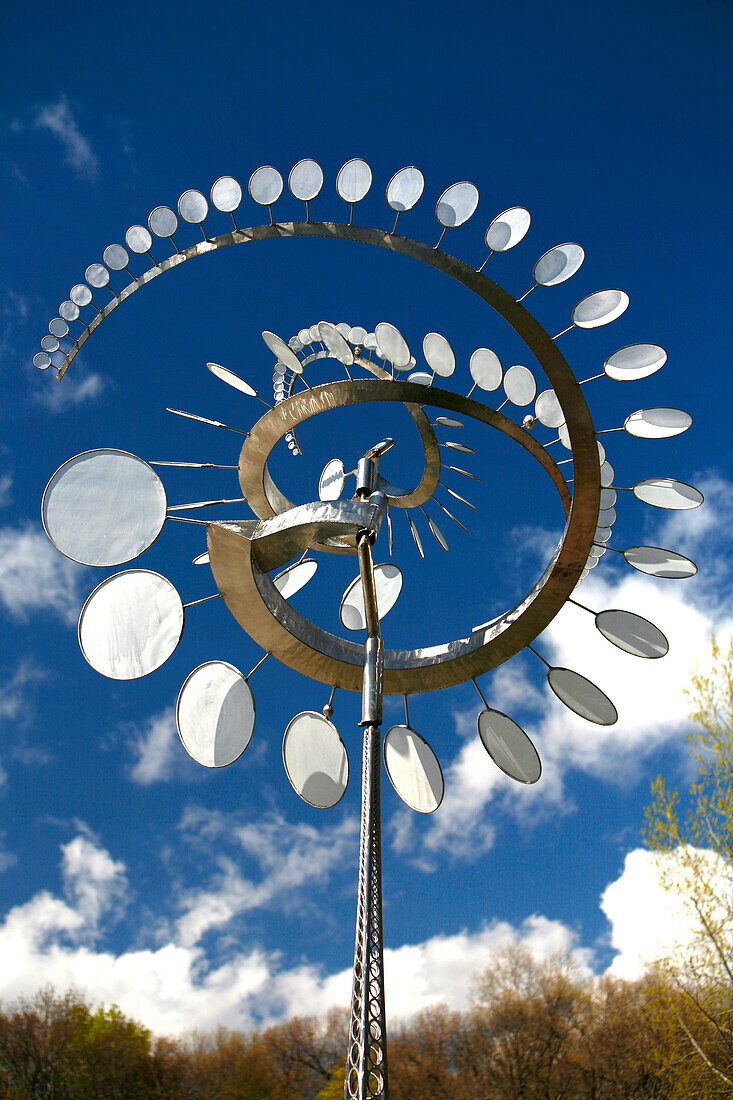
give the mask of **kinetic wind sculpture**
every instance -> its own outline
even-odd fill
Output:
[[[153,466],[216,467],[215,462],[146,461],[112,447],[90,451],[67,460],[48,482],[42,501],[43,525],[55,546],[74,561],[102,568],[131,562],[156,540],[168,518],[202,524],[208,547],[194,562],[210,566],[218,592],[237,621],[266,654],[332,689],[323,713],[303,711],[284,730],[283,757],[288,779],[301,798],[319,809],[336,805],[346,789],[349,767],[345,746],[331,719],[336,688],[362,692],[363,759],[360,861],[351,1022],[347,1050],[345,1098],[387,1096],[381,897],[380,816],[380,749],[383,693],[405,696],[405,722],[389,729],[382,745],[386,771],[399,796],[417,812],[433,813],[443,800],[443,775],[433,749],[409,724],[408,696],[473,681],[482,700],[477,731],[489,755],[502,771],[521,784],[539,780],[541,763],[532,741],[513,719],[488,705],[476,678],[526,648],[545,663],[550,687],[563,703],[588,721],[608,726],[618,719],[614,705],[601,689],[572,669],[552,667],[531,644],[568,600],[593,613],[598,629],[612,644],[638,657],[657,658],[667,653],[667,639],[651,622],[618,608],[596,613],[577,598],[576,588],[610,548],[643,574],[678,579],[694,575],[697,566],[679,553],[652,546],[610,547],[618,491],[657,507],[686,510],[703,503],[699,491],[670,477],[649,477],[624,490],[615,483],[581,386],[554,341],[572,328],[599,328],[623,314],[630,301],[623,291],[611,288],[586,295],[572,311],[571,325],[551,339],[522,303],[536,288],[558,285],[579,271],[585,252],[575,243],[557,244],[538,259],[531,288],[517,300],[477,269],[440,250],[445,232],[466,223],[478,208],[478,190],[467,181],[451,185],[439,197],[435,213],[443,231],[434,247],[397,234],[398,221],[422,196],[424,179],[417,167],[402,168],[389,182],[385,198],[396,216],[391,233],[353,224],[354,208],[372,186],[370,166],[355,158],[338,171],[336,191],[350,206],[349,224],[310,221],[310,204],[322,190],[323,172],[313,160],[301,160],[288,175],[291,194],[306,204],[305,222],[277,223],[272,209],[283,189],[282,175],[270,165],[253,172],[248,189],[254,202],[269,209],[269,224],[240,229],[241,186],[230,176],[215,181],[210,203],[233,220],[234,229],[211,238],[204,224],[210,209],[204,194],[186,190],[175,211],[157,206],[145,226],[131,226],[122,245],[110,244],[62,304],[34,361],[42,369],[53,365],[61,379],[80,348],[106,317],[135,292],[168,269],[228,245],[285,237],[324,237],[374,245],[418,259],[457,280],[478,295],[515,329],[546,374],[549,385],[537,395],[534,374],[522,364],[504,369],[496,352],[480,346],[469,358],[470,388],[465,396],[444,384],[459,374],[450,341],[433,331],[422,340],[423,370],[399,329],[386,321],[369,328],[322,321],[301,329],[287,341],[267,330],[261,335],[275,360],[272,404],[230,368],[209,362],[208,369],[223,382],[269,407],[248,432],[182,409],[168,411],[242,436],[241,448],[227,469],[237,470],[242,496],[172,505]],[[466,531],[464,524],[435,494],[439,485],[457,506],[475,507],[440,476],[479,481],[478,475],[453,463],[475,450],[444,436],[467,420],[489,425],[523,447],[544,469],[559,495],[566,517],[565,531],[544,572],[515,608],[453,640],[423,649],[384,650],[379,624],[401,594],[403,572],[390,561],[372,565],[372,547],[384,525],[391,557],[395,517],[403,509],[419,555],[426,556],[416,518],[445,551],[449,546],[429,504]],[[421,479],[411,488],[398,488],[379,474],[379,462],[395,440],[378,441],[350,472],[337,457],[322,470],[316,502],[294,505],[274,482],[267,457],[283,439],[295,458],[302,454],[297,431],[306,420],[329,410],[367,402],[402,402],[417,428],[424,458]],[[159,667],[174,652],[184,628],[185,605],[166,577],[135,567],[105,578],[88,597],[78,622],[81,651],[95,670],[116,680],[140,677]],[[209,660],[192,671],[181,688],[175,713],[182,744],[194,759],[208,768],[230,765],[244,752],[254,730],[255,706],[248,676],[224,661]],[[367,633],[364,644],[331,634],[301,615],[288,601],[334,553],[357,555],[360,573],[341,598],[340,620],[346,630]],[[647,377],[663,367],[668,355],[657,344],[637,343],[613,351],[595,377],[626,381]],[[645,439],[674,436],[691,426],[690,414],[668,407],[633,411],[618,429]],[[517,246],[529,229],[530,213],[516,206],[495,217],[484,236],[489,257]],[[255,520],[200,520],[180,513],[223,505],[246,500]],[[316,360],[331,360],[347,378],[310,387],[305,370]],[[179,219],[200,229],[203,240],[181,248],[174,238]],[[170,240],[176,251],[166,259],[155,259],[154,238]],[[110,288],[110,272],[126,272],[131,280],[119,292]],[[146,272],[132,274],[130,252],[152,261]],[[500,410],[532,406],[520,423]],[[472,395],[501,393],[495,409]],[[93,295],[105,287],[112,299],[98,307]],[[83,324],[71,347],[65,341],[74,322]],[[535,428],[552,430],[543,444],[532,434]],[[571,459],[555,459],[557,444],[571,452]],[[351,499],[342,499],[347,478],[353,478]],[[563,463],[573,463],[571,482],[562,473]],[[97,310],[85,324],[80,312]]]

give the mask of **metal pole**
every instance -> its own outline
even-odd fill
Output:
[[[388,1098],[387,1053],[383,952],[380,795],[383,647],[380,633],[371,552],[371,534],[362,532],[357,543],[368,636],[366,643],[362,701],[363,753],[361,822],[358,896],[351,1012],[343,1100],[370,1100],[374,1098]],[[359,481],[358,492],[362,499],[367,499],[375,479],[376,471]]]

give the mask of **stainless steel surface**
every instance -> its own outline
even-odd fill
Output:
[[[531,222],[531,215],[527,209],[520,207],[513,207],[504,211],[493,219],[486,232],[485,241],[488,248],[495,252],[504,252],[514,247],[522,241],[529,229]]]
[[[673,551],[658,547],[637,545],[627,548],[622,552],[627,563],[639,571],[656,577],[668,579],[684,579],[695,575],[698,571],[695,563],[685,556]]]
[[[436,205],[436,218],[443,227],[447,228],[460,226],[470,219],[477,207],[479,199],[479,193],[475,185],[467,181],[463,181],[449,186],[441,195]]]
[[[255,724],[255,702],[250,688],[241,672],[230,663],[219,661],[208,661],[199,666],[188,675],[179,693],[176,706],[176,725],[183,748],[195,761],[205,767],[216,768],[227,766],[239,759],[249,743]]]
[[[659,370],[667,361],[667,351],[658,345],[646,343],[639,343],[622,347],[610,355],[604,363],[604,371],[607,376],[615,380],[638,380],[649,376]]]
[[[283,738],[282,753],[285,770],[292,787],[305,802],[317,809],[330,809],[339,802],[347,788],[349,772],[348,758],[345,747],[336,727],[323,715],[313,711],[304,711],[294,717],[288,725]]]
[[[364,649],[364,672],[362,690],[362,713],[360,725],[365,726],[374,724],[380,726],[382,722],[383,674],[383,667],[384,647],[381,637],[371,636],[366,639]]]
[[[551,286],[557,285],[567,280],[578,271],[584,260],[585,256],[584,250],[580,245],[573,243],[564,243],[550,249],[541,256],[534,267],[534,277],[536,285]]]
[[[480,740],[489,755],[498,768],[515,781],[526,784],[534,784],[540,779],[542,771],[540,757],[533,743],[526,733],[513,719],[499,711],[488,708],[479,713],[477,722]]]
[[[384,739],[383,754],[387,774],[397,794],[411,809],[424,814],[436,812],[442,802],[444,793],[444,780],[440,764],[433,750],[423,737],[407,725],[397,725],[390,728]]]
[[[590,329],[603,326],[618,318],[628,307],[630,299],[626,292],[616,289],[611,289],[591,293],[579,302],[572,311],[572,321],[574,326]]]
[[[691,415],[683,410],[665,407],[659,407],[639,410],[629,415],[624,422],[626,432],[636,437],[652,439],[673,437],[685,431],[692,425],[693,419]]]

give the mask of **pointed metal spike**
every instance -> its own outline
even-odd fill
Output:
[[[477,510],[476,506],[445,485],[441,482],[441,487],[453,497],[457,500],[463,503],[472,509]]]
[[[387,520],[388,542],[389,555],[392,556],[393,552],[393,533],[391,516],[390,511],[388,506],[386,516]]]
[[[456,450],[462,453],[471,454],[476,454],[475,450],[465,445],[451,441],[447,441],[439,445],[441,446],[450,449]]]
[[[238,434],[246,436],[248,433],[240,429],[232,427],[221,422],[182,410],[170,408],[166,407],[166,411],[190,419],[235,432]]]
[[[450,465],[446,469],[456,472],[473,480],[478,481],[482,480],[478,476],[460,468]]]
[[[433,495],[433,500],[438,507],[461,528],[464,532],[469,533],[468,528],[466,528],[462,522],[458,519]]]
[[[425,557],[422,545],[418,532],[412,519],[408,511],[405,512],[411,531],[412,535],[421,558]]]
[[[424,513],[431,531],[436,540],[445,551],[448,552],[449,548],[446,540],[442,533],[430,516]]]
[[[149,460],[148,464],[152,466],[188,468],[211,468],[234,469],[238,469],[238,467],[233,465],[225,465],[213,463],[187,462],[177,461]]]
[[[194,502],[176,505],[172,506],[168,505],[168,512],[222,505],[224,504],[245,502],[246,497],[241,498],[223,499]]]

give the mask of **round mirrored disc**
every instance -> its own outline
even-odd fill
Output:
[[[394,563],[384,563],[374,566],[374,580],[379,620],[383,619],[396,602],[402,588],[402,572]],[[344,593],[340,608],[340,618],[343,625],[350,630],[366,630],[366,621],[363,594],[360,576],[357,576]]]
[[[372,173],[369,165],[363,159],[355,158],[345,163],[338,172],[336,183],[336,189],[339,196],[348,203],[354,203],[362,200],[369,190],[372,180]]]
[[[274,203],[281,195],[283,188],[283,178],[277,169],[270,165],[257,168],[250,178],[248,188],[250,195],[254,201],[261,205],[268,206]]]
[[[608,377],[617,380],[635,380],[644,378],[658,371],[667,362],[667,351],[659,345],[646,343],[639,343],[623,347],[612,354],[604,363],[604,370]]]
[[[600,725],[611,725],[617,721],[618,715],[615,707],[608,697],[592,682],[578,673],[566,668],[551,668],[547,675],[548,682],[552,690],[563,703],[580,716],[587,720]]]
[[[463,428],[464,426],[463,422],[453,418],[444,416],[437,416],[435,422],[442,426],[456,429]]]
[[[478,348],[471,355],[469,367],[472,378],[478,387],[486,391],[492,391],[497,389],[501,383],[503,376],[503,370],[499,359],[495,353],[487,348]]]
[[[444,791],[444,782],[441,768],[433,750],[421,735],[406,725],[397,725],[390,728],[384,739],[383,752],[386,771],[397,794],[410,808],[422,813],[433,813],[442,803]]]
[[[97,288],[101,288],[108,285],[110,276],[108,271],[104,265],[97,263],[93,263],[87,268],[85,274],[85,279],[90,286]]]
[[[91,594],[82,608],[78,629],[79,642],[86,660],[99,673],[110,678],[125,680],[144,676],[161,666],[174,651],[180,640],[184,623],[184,610],[180,597],[171,583],[159,574],[145,570],[129,570],[107,578]]]
[[[344,487],[345,477],[345,469],[342,460],[338,458],[334,458],[327,463],[323,470],[319,480],[319,499],[323,501],[331,501],[339,499]]]
[[[137,254],[142,254],[148,252],[152,245],[152,238],[150,233],[147,228],[136,224],[128,229],[125,236],[125,240],[128,248],[133,252]]]
[[[289,347],[295,352],[301,351],[303,350],[303,346],[301,342],[297,336],[292,336],[288,342]]]
[[[535,265],[534,272],[534,279],[537,284],[547,286],[557,285],[565,281],[577,272],[584,260],[585,256],[584,250],[580,245],[573,243],[563,243],[550,249],[541,256]]]
[[[606,526],[612,526],[616,522],[617,516],[614,506],[607,509],[601,509],[599,512],[599,525]]]
[[[161,238],[169,238],[174,234],[177,228],[178,222],[177,216],[173,210],[166,206],[158,206],[151,211],[148,220],[148,225],[152,233]]]
[[[65,321],[70,322],[78,319],[79,315],[79,306],[70,300],[68,300],[61,303],[59,307],[59,314]]]
[[[387,187],[386,198],[389,206],[396,211],[401,212],[410,210],[419,200],[422,195],[424,187],[424,178],[422,172],[413,166],[400,169],[391,179]]]
[[[209,362],[206,365],[210,372],[223,381],[234,388],[250,396],[257,396],[256,390],[246,381],[230,370],[218,364]]]
[[[64,319],[60,317],[54,317],[49,323],[49,331],[52,336],[56,338],[61,338],[67,335],[69,331],[68,325]]]
[[[111,270],[116,271],[124,270],[129,262],[129,257],[127,252],[120,244],[111,244],[105,248],[103,255],[104,264]]]
[[[284,599],[288,600],[308,583],[317,572],[317,561],[310,559],[289,566],[273,579],[273,583]]]
[[[423,344],[423,351],[426,362],[436,375],[443,377],[449,377],[454,373],[456,365],[455,354],[448,340],[439,333],[431,332],[424,337]]]
[[[92,300],[92,293],[89,287],[84,284],[77,284],[71,288],[69,297],[73,303],[80,307],[90,304]]]
[[[178,201],[178,212],[181,219],[191,224],[201,224],[204,220],[208,213],[208,203],[204,195],[199,190],[189,189],[182,194]]]
[[[599,462],[601,466],[605,463],[606,459],[606,454],[605,449],[602,443],[597,439],[597,443],[599,458]]]
[[[572,315],[573,324],[578,327],[588,329],[602,326],[611,322],[623,314],[629,304],[629,296],[623,290],[611,289],[596,292],[588,296],[579,302],[574,309]]]
[[[58,350],[60,346],[58,338],[54,336],[49,335],[42,338],[41,342],[41,346],[43,350],[49,353],[52,353]]]
[[[351,328],[350,327],[348,339],[350,343],[355,346],[362,346],[367,335],[366,329],[361,326],[356,326]]]
[[[232,177],[224,176],[216,180],[211,189],[210,196],[212,204],[219,212],[232,213],[239,207],[242,197],[242,188],[238,181]]]
[[[364,338],[363,347],[368,350],[376,350],[377,344],[376,337],[374,333],[367,333]]]
[[[241,672],[232,665],[222,661],[208,661],[199,666],[190,673],[179,692],[176,708],[176,724],[183,747],[196,762],[206,767],[215,768],[227,766],[237,760],[245,750],[251,738],[255,721],[255,703],[250,687]]]
[[[162,529],[166,514],[166,497],[162,482],[146,462],[129,453],[113,449],[96,449],[75,456],[62,465],[50,479],[43,494],[41,510],[43,524],[49,538],[64,555],[82,564],[93,566],[113,566],[134,559],[153,543]]]
[[[656,507],[675,510],[685,510],[695,508],[701,505],[704,499],[702,494],[696,488],[671,478],[650,478],[638,482],[633,488],[633,493],[639,500]]]
[[[346,340],[334,325],[327,322],[320,322],[318,327],[320,338],[326,349],[331,355],[345,365],[351,365],[354,361],[354,357],[352,349]]]
[[[617,491],[611,487],[601,488],[600,501],[600,508],[603,509],[614,507],[617,501]]]
[[[322,169],[318,163],[311,159],[302,159],[290,171],[288,181],[289,189],[295,198],[305,202],[313,199],[319,194],[322,187],[324,178]]]
[[[311,343],[310,336],[310,332],[309,328],[304,328],[298,331],[298,337],[304,347]]]
[[[639,571],[657,577],[665,579],[684,579],[695,575],[698,571],[695,563],[681,554],[661,548],[650,546],[632,546],[623,551],[623,556],[630,565]]]
[[[526,406],[532,402],[536,393],[536,383],[533,375],[529,369],[520,365],[516,365],[509,368],[504,377],[504,390],[507,397],[512,404],[519,406]]]
[[[320,335],[319,331],[318,324],[314,324],[316,325],[311,326],[309,330],[311,342],[314,343],[320,341]]]
[[[193,559],[192,564],[199,565],[210,564],[210,559],[208,551],[206,551]]]
[[[290,347],[276,334],[266,330],[262,332],[262,337],[267,346],[280,362],[296,374],[301,374],[303,370],[302,364]]]
[[[499,252],[507,251],[522,241],[530,226],[531,218],[529,211],[521,207],[514,207],[506,210],[497,216],[488,227],[485,237],[486,244],[492,251]]]
[[[625,431],[634,436],[644,438],[666,438],[678,435],[687,430],[692,425],[692,415],[682,410],[664,407],[639,410],[627,417],[624,423]]]
[[[457,227],[465,223],[473,214],[477,207],[479,199],[478,189],[471,182],[463,181],[449,186],[441,195],[436,205],[436,216],[440,224],[446,227]]]
[[[320,713],[305,710],[292,719],[285,731],[282,750],[285,769],[292,787],[303,800],[313,807],[323,809],[336,806],[347,788],[349,770],[346,749],[335,726]]]
[[[335,327],[345,340],[348,340],[350,330],[350,326],[344,322],[339,322]]]
[[[411,354],[410,349],[405,339],[396,327],[389,323],[381,322],[375,326],[374,334],[377,349],[382,358],[386,359],[398,369],[403,369],[409,365]]]
[[[433,376],[425,372],[421,372],[417,371],[412,373],[408,376],[407,381],[418,384],[427,386],[431,385]]]
[[[613,466],[608,461],[604,461],[600,467],[600,471],[601,485],[604,487],[611,487],[614,479],[615,473]]]
[[[501,712],[491,709],[485,709],[478,715],[478,732],[485,749],[496,765],[507,775],[518,782],[532,784],[539,780],[542,770],[540,758],[534,745],[528,736],[516,722]]]
[[[553,428],[559,428],[564,422],[564,416],[559,404],[557,396],[553,389],[547,389],[538,396],[535,406],[535,414],[538,420],[546,426]]]
[[[612,535],[612,528],[609,526],[603,526],[599,524],[594,533],[594,541],[601,543],[604,543],[609,541]]]
[[[34,365],[39,369],[47,369],[51,363],[51,359],[49,354],[45,352],[39,352],[34,355],[33,360]]]
[[[617,647],[635,656],[651,659],[656,659],[665,656],[669,648],[667,638],[657,627],[644,618],[624,610],[611,609],[598,613],[595,619],[596,625],[601,634]]]

